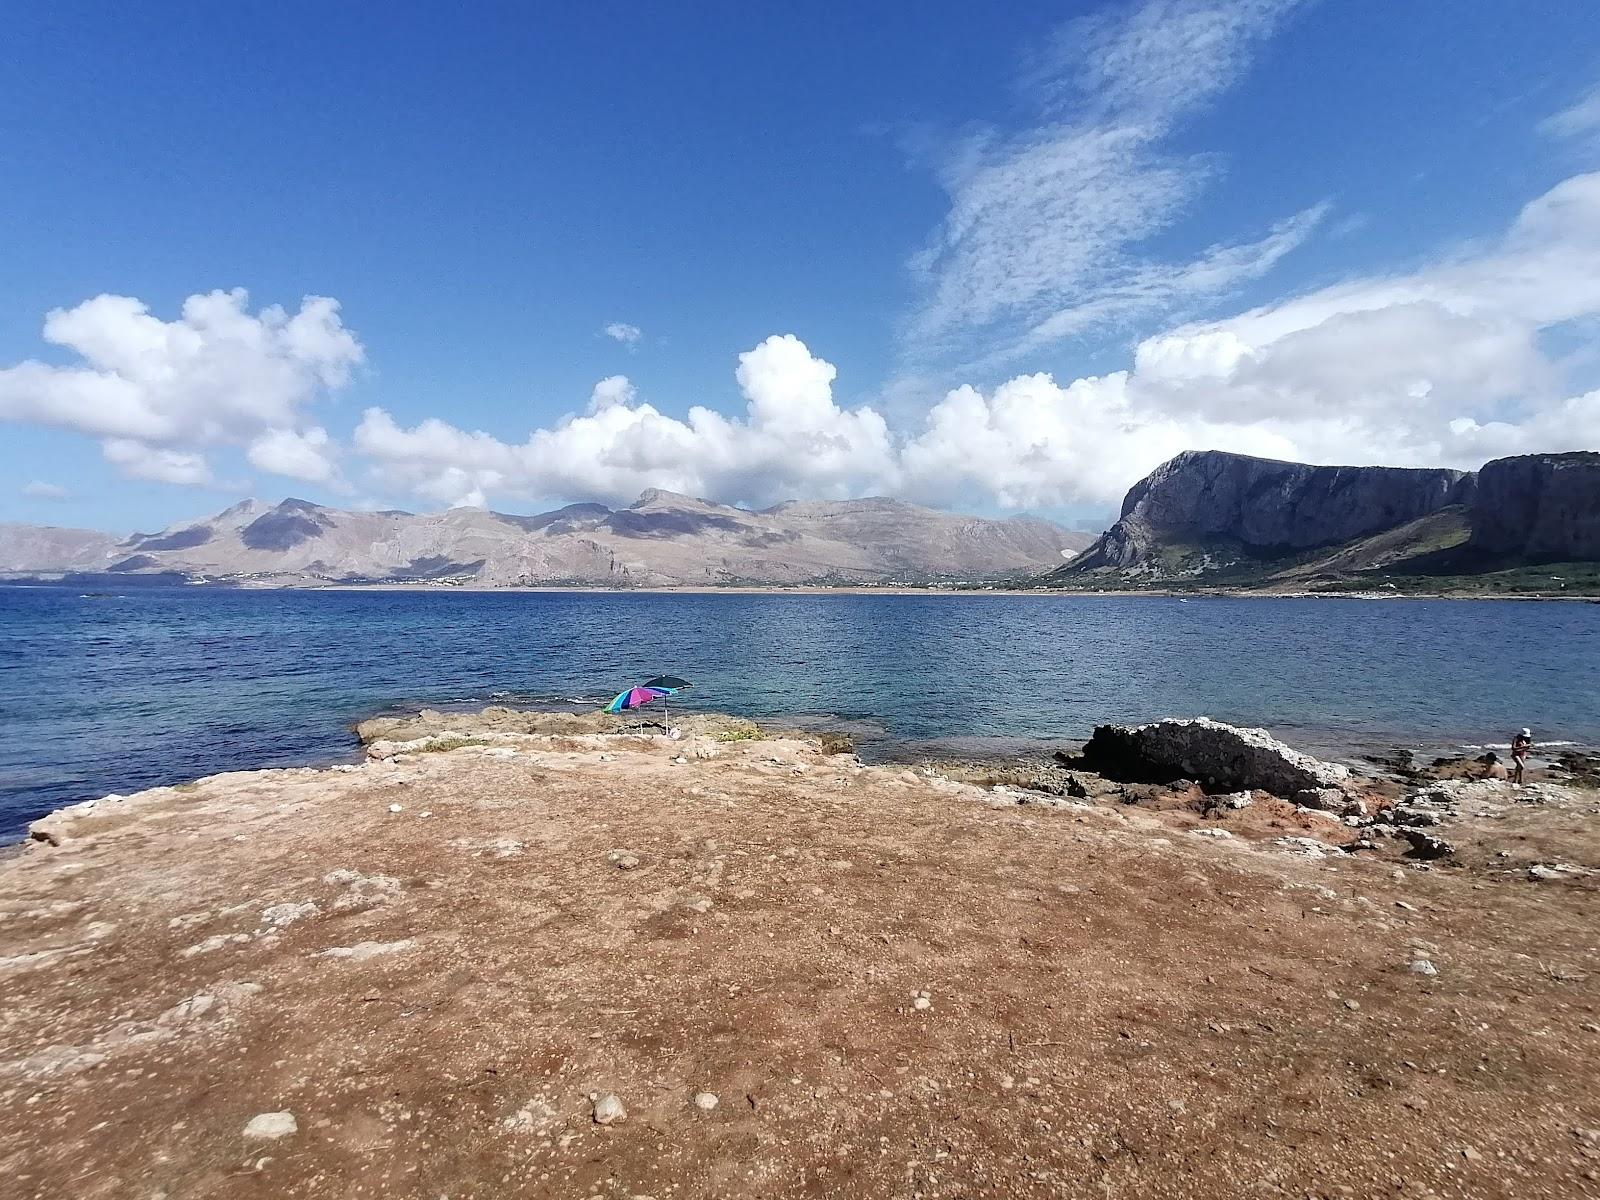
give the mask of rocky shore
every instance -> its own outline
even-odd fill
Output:
[[[596,715],[529,714],[502,709],[367,722],[361,765],[235,773],[69,808],[35,823],[33,843],[0,863],[0,1176],[15,1197],[943,1196],[1593,1196],[1600,1187],[1600,1002],[1594,918],[1600,863],[1600,798],[1582,764],[1518,790],[1468,761],[1358,774],[1297,755],[1258,732],[1193,721],[1104,731],[1046,762],[863,766],[841,740],[764,730],[735,718],[694,715],[671,738]]]

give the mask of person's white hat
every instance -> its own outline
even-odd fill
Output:
[[[1525,727],[1521,731],[1521,735],[1527,737],[1531,737],[1531,729]]]

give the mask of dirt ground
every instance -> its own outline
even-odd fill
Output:
[[[806,741],[690,731],[682,738],[511,732],[506,723],[358,767],[228,774],[56,816],[42,825],[51,837],[0,862],[0,1175],[7,1198],[362,1197],[882,1197],[1600,1197],[1599,797],[1587,791],[1525,805],[1508,789],[1463,807],[1450,859],[1411,863],[1390,840],[1357,854],[1276,844],[1333,821],[1265,802],[1203,815],[1194,803],[1132,803],[1111,788],[1081,800],[975,786],[905,768],[865,766]],[[627,1116],[603,1125],[614,1095]]]

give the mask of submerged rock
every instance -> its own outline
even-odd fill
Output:
[[[1112,778],[1146,782],[1165,782],[1181,777],[1197,779],[1210,790],[1259,790],[1287,798],[1308,791],[1318,794],[1320,808],[1332,802],[1321,794],[1350,785],[1350,769],[1305,755],[1271,737],[1265,730],[1235,727],[1203,717],[1194,719],[1169,719],[1138,726],[1098,726],[1082,753],[1090,768]]]

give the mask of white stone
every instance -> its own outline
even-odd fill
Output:
[[[294,1115],[287,1111],[259,1113],[244,1126],[243,1135],[249,1138],[267,1140],[275,1140],[296,1134],[299,1129]]]
[[[210,953],[231,944],[241,945],[250,941],[250,935],[241,933],[229,935],[214,935],[181,951],[181,956],[187,958],[202,954]]]
[[[1291,836],[1275,839],[1273,844],[1283,847],[1287,850],[1313,858],[1321,858],[1336,852],[1338,848],[1330,844],[1312,838],[1300,836]]]
[[[693,1102],[696,1107],[704,1111],[714,1110],[719,1105],[719,1098],[714,1094],[707,1092],[698,1092],[693,1098]]]
[[[213,994],[201,993],[185,999],[163,1013],[157,1020],[158,1025],[169,1027],[178,1026],[202,1017],[214,1007],[217,999]]]
[[[615,1094],[607,1093],[594,1099],[593,1120],[599,1125],[609,1125],[625,1121],[627,1117],[626,1108]]]
[[[319,952],[311,957],[342,959],[357,961],[363,961],[377,956],[402,952],[412,947],[414,943],[413,938],[385,943],[366,941],[347,947],[335,947]]]
[[[262,924],[281,928],[309,916],[317,915],[320,910],[314,902],[295,903],[287,902],[270,906],[261,912]]]

